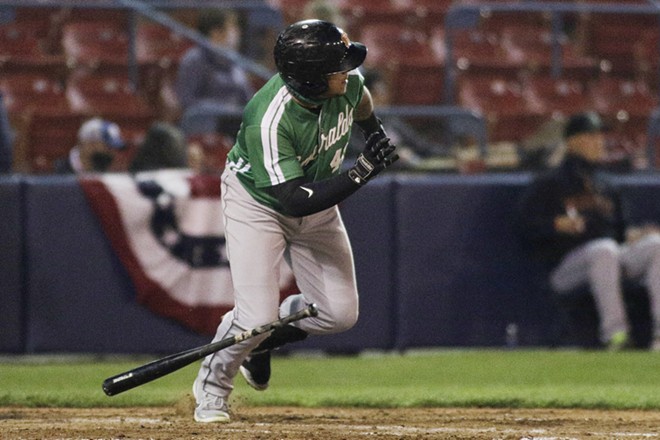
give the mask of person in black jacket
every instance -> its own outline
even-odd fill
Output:
[[[566,156],[559,165],[538,175],[522,195],[519,215],[522,236],[534,255],[547,264],[550,271],[550,285],[556,293],[565,294],[582,285],[588,285],[593,296],[600,319],[600,337],[604,345],[613,350],[629,347],[629,330],[621,286],[622,277],[626,276],[643,281],[649,292],[655,325],[653,349],[660,349],[660,234],[655,226],[628,228],[618,192],[598,172],[605,155],[605,140],[602,121],[597,114],[588,112],[572,116],[565,127]]]

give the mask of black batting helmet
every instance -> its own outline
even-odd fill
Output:
[[[320,20],[304,20],[291,25],[281,32],[277,39],[274,49],[274,56],[277,69],[287,85],[302,96],[312,98],[326,92],[328,85],[325,75],[333,73],[352,70],[361,65],[366,57],[367,47],[360,43],[351,43],[344,31],[332,23]]]

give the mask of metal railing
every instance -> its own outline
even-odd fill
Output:
[[[452,32],[458,30],[475,28],[479,22],[481,16],[500,12],[517,12],[521,13],[540,12],[551,14],[552,42],[551,75],[558,78],[562,73],[562,54],[561,37],[563,25],[563,15],[570,13],[619,14],[636,14],[657,15],[659,30],[660,28],[660,1],[648,0],[647,4],[636,5],[615,3],[592,3],[528,1],[517,3],[501,3],[487,2],[463,5],[459,4],[452,5],[445,18],[444,24],[446,31],[445,44],[447,59],[443,82],[443,89],[446,105],[454,105],[455,97],[457,70],[454,61],[454,40]],[[657,109],[648,117],[646,155],[649,168],[655,168],[655,141],[660,135],[660,109]],[[657,87],[660,99],[660,66],[659,64],[656,81]]]
[[[127,65],[129,76],[134,85],[137,84],[138,72],[138,63],[136,57],[137,16],[140,16],[157,23],[190,40],[196,44],[229,60],[239,65],[244,69],[262,79],[267,79],[271,77],[273,72],[240,53],[210,44],[205,36],[173,19],[167,14],[158,9],[226,8],[250,10],[255,9],[265,9],[275,12],[264,0],[131,0],[0,0],[0,7],[48,7],[53,8],[60,7],[92,9],[96,8],[115,9],[125,9],[130,11],[128,27],[129,46]]]
[[[454,101],[455,82],[457,73],[454,63],[454,40],[452,32],[458,30],[475,28],[479,22],[481,16],[494,13],[511,12],[517,13],[542,12],[551,14],[552,32],[552,53],[551,68],[553,76],[558,77],[562,72],[562,48],[560,43],[563,24],[563,15],[569,13],[629,14],[649,14],[658,16],[658,24],[660,29],[660,2],[656,3],[651,1],[646,5],[636,5],[612,3],[591,3],[527,1],[520,3],[502,3],[486,2],[462,5],[457,3],[451,6],[445,18],[444,25],[446,30],[445,45],[448,60],[444,75],[444,95],[446,99],[445,104],[452,105]],[[660,70],[658,76],[658,84],[660,84]]]

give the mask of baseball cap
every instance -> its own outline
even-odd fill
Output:
[[[586,113],[581,113],[571,116],[567,122],[564,129],[564,138],[568,138],[572,136],[584,133],[591,133],[603,131],[604,127],[603,123],[599,115],[594,112],[584,112]]]
[[[83,123],[78,132],[78,138],[79,142],[88,142],[101,141],[110,147],[117,149],[122,149],[125,147],[125,143],[121,136],[119,126],[115,123],[99,118],[93,118]]]

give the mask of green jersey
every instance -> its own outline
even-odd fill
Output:
[[[324,100],[320,112],[307,109],[296,103],[278,73],[268,81],[254,96],[246,106],[236,142],[229,153],[227,166],[236,173],[241,183],[254,199],[276,210],[282,211],[278,201],[263,189],[303,176],[310,181],[324,180],[339,173],[346,153],[351,133],[354,109],[363,97],[363,76],[356,70],[348,75],[347,91],[344,95]]]

